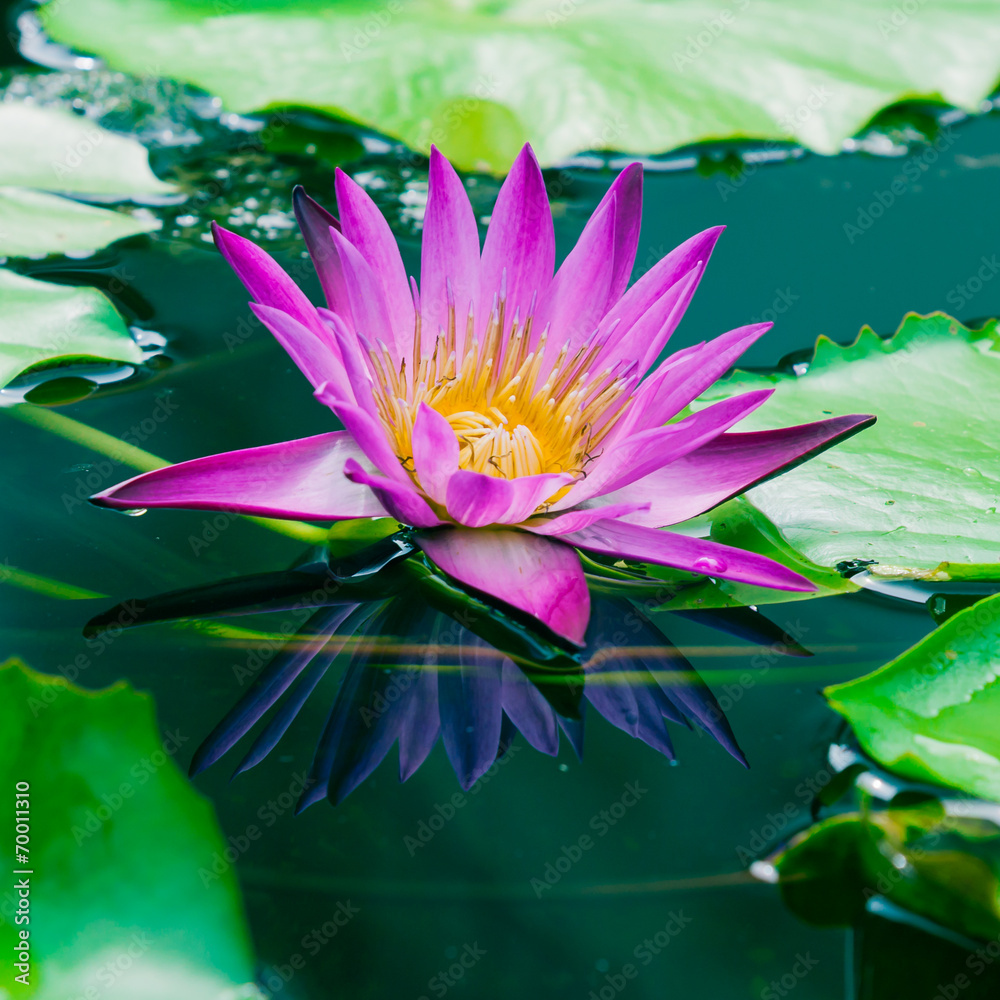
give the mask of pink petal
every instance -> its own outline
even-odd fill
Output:
[[[673,250],[638,280],[610,310],[602,322],[599,336],[605,336],[614,328],[616,338],[625,336],[631,328],[664,293],[700,263],[707,264],[716,243],[724,228],[720,226],[706,230],[689,239]]]
[[[607,308],[615,266],[616,204],[614,197],[606,198],[591,218],[576,245],[561,266],[539,303],[535,316],[533,329],[535,342],[546,327],[550,328],[549,336],[556,348],[567,342],[575,345],[584,341],[595,331]]]
[[[618,490],[599,498],[611,508],[624,503],[646,501],[650,509],[620,516],[632,523],[654,527],[677,523],[700,514],[768,479],[811,458],[872,424],[876,418],[866,415],[849,415],[792,427],[744,433],[725,433],[685,456]]]
[[[492,524],[516,524],[533,514],[538,506],[564,486],[574,482],[574,477],[567,474],[548,473],[514,478],[510,480],[472,471],[460,470],[453,474],[447,484],[446,505],[449,516],[459,523],[472,527],[482,527]]]
[[[330,229],[340,229],[340,222],[309,196],[300,185],[293,190],[293,203],[297,222],[305,240],[308,251],[320,281],[329,308],[343,316],[348,326],[352,326],[349,302],[338,255],[330,235]]]
[[[215,510],[292,519],[331,520],[383,516],[385,512],[370,491],[345,479],[344,464],[364,457],[349,434],[339,431],[306,438],[203,457],[139,475],[91,498],[97,505],[119,509],[163,507]]]
[[[663,376],[646,393],[640,391],[623,423],[637,430],[661,425],[673,417],[725,374],[748,348],[773,326],[770,322],[736,328],[707,343],[699,350],[679,361],[669,357],[664,364]],[[651,384],[660,372],[653,374],[647,382]]]
[[[414,486],[400,483],[367,471],[356,460],[350,459],[344,465],[345,476],[353,482],[368,487],[379,500],[387,512],[402,523],[413,527],[426,528],[442,525],[443,523],[419,494]]]
[[[561,543],[515,530],[497,529],[452,528],[418,535],[416,542],[443,571],[466,585],[503,601],[539,619],[556,632],[581,645],[589,617],[590,598],[579,560],[573,549]]]
[[[379,283],[395,342],[403,357],[410,357],[414,324],[414,307],[405,270],[396,241],[388,224],[370,196],[338,167],[335,180],[338,208],[340,212],[344,235],[359,252],[375,274]]]
[[[607,367],[626,359],[637,361],[637,372],[644,373],[654,364],[683,317],[699,284],[705,264],[699,263],[664,292],[628,330],[619,336],[617,329],[609,333],[606,345],[595,361],[595,366]]]
[[[251,311],[265,324],[315,389],[325,383],[329,383],[338,396],[350,399],[353,393],[337,344],[326,338],[322,338],[289,315],[275,308],[254,302],[250,304]]]
[[[217,247],[243,283],[255,301],[275,308],[287,313],[306,327],[322,335],[322,327],[315,309],[303,292],[276,262],[263,250],[251,242],[213,223],[212,230]]]
[[[484,328],[495,299],[505,287],[507,324],[518,312],[522,323],[526,319],[536,292],[540,299],[546,292],[553,276],[555,249],[553,221],[541,171],[530,145],[526,145],[516,159],[499,193],[492,215],[483,249],[480,306],[477,318],[477,331]]]
[[[392,449],[385,430],[380,422],[359,406],[334,397],[328,388],[324,387],[314,393],[319,400],[331,408],[357,443],[363,453],[378,471],[405,486],[412,486],[412,482],[406,471],[402,468],[399,458]]]
[[[341,355],[349,392],[339,392],[332,382],[328,394],[336,399],[354,400],[369,416],[378,422],[377,409],[375,401],[373,379],[369,364],[369,359],[366,355],[357,335],[348,328],[340,315],[328,310],[321,308],[317,311],[327,324]]]
[[[446,418],[425,403],[421,403],[414,421],[412,436],[412,444],[414,468],[421,487],[425,493],[438,503],[444,504],[449,479],[459,470],[460,447],[456,434]]]
[[[345,237],[332,228],[330,234],[339,256],[355,330],[373,344],[380,340],[388,344],[394,344],[394,333],[384,297],[381,284],[372,269],[359,252]]]
[[[660,564],[683,570],[787,591],[810,592],[816,589],[807,579],[775,561],[760,555],[709,541],[609,519],[579,531],[561,536],[563,541],[583,549],[642,562]]]
[[[633,163],[621,171],[598,206],[598,212],[604,203],[612,198],[616,199],[616,212],[614,250],[614,270],[609,291],[608,306],[614,305],[626,290],[634,265],[639,240],[641,221],[643,174],[641,164]]]
[[[581,530],[600,520],[615,519],[646,511],[650,508],[650,500],[601,505],[570,511],[554,517],[544,517],[532,518],[522,523],[521,527],[534,533],[547,536],[560,535]]]
[[[767,389],[744,393],[719,402],[668,426],[651,428],[633,435],[610,448],[588,468],[587,477],[581,481],[561,500],[554,505],[554,509],[566,509],[594,497],[617,490],[682,457],[719,435],[764,403],[775,390]]]
[[[433,145],[430,158],[428,199],[425,212],[422,245],[420,293],[423,351],[428,354],[438,333],[449,329],[449,299],[454,302],[459,345],[463,344],[466,322],[470,308],[478,302],[480,293],[480,249],[477,222],[463,184],[451,165]]]

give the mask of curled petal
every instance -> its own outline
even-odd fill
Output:
[[[367,486],[375,495],[386,510],[401,523],[416,527],[434,527],[444,523],[437,516],[413,486],[400,483],[366,471],[360,464],[350,459],[345,465],[345,475],[353,482]]]
[[[447,483],[446,502],[448,514],[459,523],[471,527],[484,527],[491,524],[516,524],[528,517],[548,498],[564,486],[574,482],[572,475],[551,473],[520,477],[510,480],[461,469],[453,474]]]
[[[422,489],[436,502],[444,504],[449,480],[459,469],[460,446],[456,434],[446,418],[425,403],[421,403],[414,421],[412,443],[414,467]]]

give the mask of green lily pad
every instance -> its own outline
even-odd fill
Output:
[[[113,66],[142,76],[154,71],[204,87],[237,112],[289,106],[309,107],[375,128],[425,153],[433,142],[463,167],[505,172],[522,141],[530,140],[544,165],[591,148],[654,154],[710,138],[753,137],[794,140],[823,153],[833,153],[882,108],[911,97],[939,98],[974,111],[1000,77],[1000,9],[990,0],[922,0],[918,15],[857,0],[832,5],[813,0],[736,0],[726,8],[688,0],[472,0],[340,0],[246,0],[232,5],[206,0],[52,0],[41,9],[42,23],[56,40],[99,55]],[[247,72],[247,53],[253,53],[253,72]]]
[[[51,194],[24,188],[2,187],[0,191],[0,256],[41,256],[46,254],[97,250],[119,239],[159,229],[159,223],[152,219],[139,219],[127,214],[91,206]]]
[[[159,734],[151,699],[122,682],[99,692],[88,692],[59,677],[43,675],[12,659],[0,668],[0,770],[9,801],[4,814],[11,841],[4,893],[22,879],[28,880],[29,922],[3,921],[0,927],[1,995],[51,1000],[102,995],[111,987],[119,1000],[251,998],[261,995],[252,984],[253,958],[237,885],[231,866],[219,863],[227,849],[209,802],[193,791],[172,757],[192,737],[181,730]],[[17,863],[13,853],[15,789],[23,791],[28,784],[28,861]],[[15,945],[27,931],[31,969],[27,980],[15,981],[22,974]]]
[[[850,813],[823,820],[795,838],[773,861],[783,899],[790,909],[807,922],[822,926],[851,926],[862,921],[867,900],[876,895],[947,930],[972,938],[991,939],[1000,935],[1000,830],[989,822],[948,815],[936,801],[916,808],[891,808],[882,812]]]
[[[952,786],[982,797],[1000,800],[1000,595],[995,595],[959,612],[916,645],[872,674],[824,690],[833,708],[849,720],[866,752],[879,762],[905,776]]]
[[[92,251],[126,237],[159,229],[159,222],[85,204],[46,191],[119,200],[142,195],[164,195],[176,189],[157,178],[149,167],[147,151],[138,141],[111,132],[82,117],[62,110],[14,102],[0,102],[0,135],[5,136],[0,148],[0,256],[40,256],[50,253]]]
[[[884,341],[866,326],[853,344],[844,348],[821,336],[805,375],[739,373],[720,382],[697,401],[695,409],[749,389],[775,388],[772,399],[740,424],[738,430],[755,430],[820,420],[833,414],[872,413],[879,417],[875,426],[791,471],[747,492],[746,496],[799,555],[827,569],[853,560],[875,560],[871,571],[884,577],[931,579],[1000,578],[1000,445],[990,429],[1000,423],[1000,340],[995,319],[979,330],[969,329],[943,313],[907,315],[894,337]]]
[[[22,372],[36,366],[84,358],[110,360],[136,364],[142,361],[142,352],[129,333],[124,321],[104,294],[93,288],[65,286],[31,279],[0,268],[0,389]]]
[[[111,196],[122,199],[137,195],[159,195],[172,193],[176,188],[156,177],[150,168],[146,149],[135,139],[115,134],[85,118],[60,109],[4,101],[0,106],[0,133],[4,138],[0,151],[0,185],[24,187],[53,192]]]

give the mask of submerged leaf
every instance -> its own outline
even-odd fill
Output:
[[[6,270],[0,270],[0,389],[26,369],[46,363],[82,358],[111,360],[137,364],[143,360],[142,352],[131,336],[123,320],[107,297],[94,288],[72,287],[34,280]]]
[[[746,497],[773,524],[795,551],[819,566],[830,568],[860,560],[875,560],[872,573],[892,578],[1000,578],[1000,446],[991,430],[1000,420],[1000,340],[995,319],[980,330],[969,329],[943,313],[907,316],[894,337],[884,341],[866,326],[853,344],[844,348],[821,336],[805,375],[736,373],[699,398],[696,409],[751,389],[774,388],[771,399],[736,428],[749,431],[807,422],[857,410],[877,414],[878,422],[857,437],[842,442],[829,452],[747,492]]]
[[[15,782],[26,782],[30,832],[28,859],[31,907],[28,925],[4,921],[0,929],[4,983],[14,983],[18,931],[28,930],[31,959],[30,988],[18,992],[42,1000],[102,994],[114,969],[114,995],[123,999],[184,996],[192,1000],[257,997],[249,938],[232,866],[222,858],[227,848],[209,803],[193,791],[172,758],[190,736],[178,730],[159,735],[151,699],[122,682],[100,692],[85,691],[61,678],[40,674],[12,659],[0,668],[0,770],[10,798],[6,817],[12,829]]]
[[[505,172],[523,141],[530,140],[544,165],[591,148],[654,154],[710,138],[753,137],[793,140],[832,154],[883,107],[918,95],[975,110],[995,85],[1000,71],[1000,11],[991,0],[969,0],[959,6],[942,0],[923,0],[918,18],[855,0],[832,5],[809,0],[738,0],[730,8],[712,9],[698,2],[483,0],[354,0],[332,4],[308,0],[244,0],[237,8],[201,0],[54,0],[41,9],[43,24],[56,40],[99,55],[117,68],[146,76],[152,64],[159,73],[200,85],[237,112],[287,106],[310,107],[370,126],[424,152],[434,143],[459,166]],[[253,53],[253,72],[247,72],[247,53]]]
[[[866,752],[881,763],[907,777],[949,785],[979,796],[1000,800],[1000,664],[1000,595],[992,596],[958,613],[911,649],[870,675],[824,690],[832,706],[849,720]]]

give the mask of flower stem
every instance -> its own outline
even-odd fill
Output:
[[[172,463],[113,436],[49,409],[29,404],[20,404],[8,408],[6,412],[29,425],[42,429],[108,457],[112,461],[143,472],[165,467]],[[319,544],[326,541],[328,533],[326,529],[298,521],[274,519],[243,515],[248,520],[285,536],[311,544]]]

